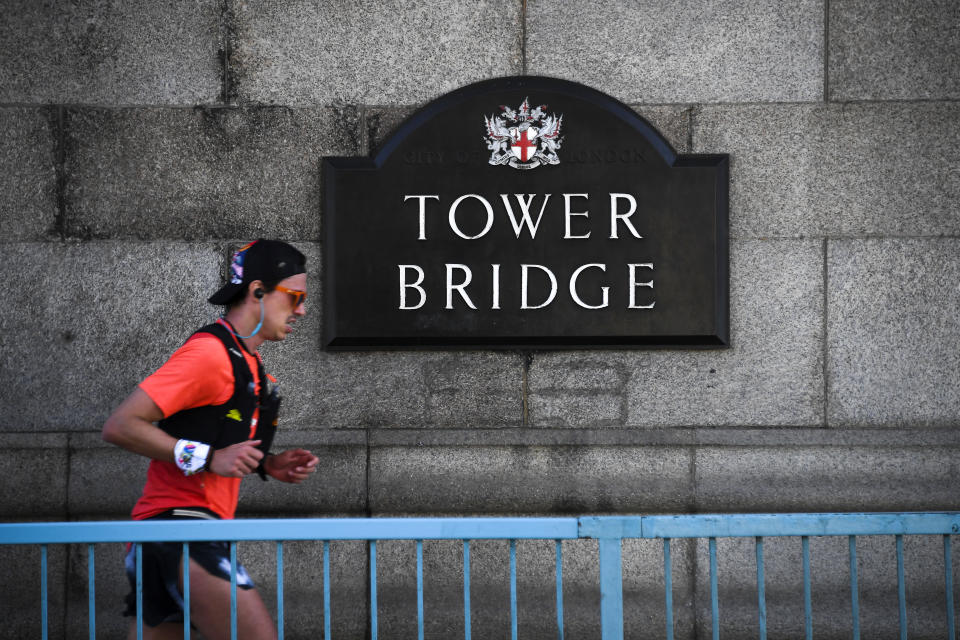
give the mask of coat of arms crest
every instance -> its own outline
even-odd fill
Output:
[[[556,164],[560,162],[557,152],[563,139],[559,136],[563,115],[547,114],[547,104],[530,109],[529,99],[525,98],[517,111],[501,104],[501,114],[485,117],[487,135],[485,140],[491,153],[489,165],[506,165],[518,169],[532,169],[545,164]]]

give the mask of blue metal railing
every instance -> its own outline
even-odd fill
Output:
[[[907,619],[903,535],[942,536],[948,638],[956,639],[953,587],[951,535],[960,533],[960,513],[802,514],[767,514],[529,518],[274,519],[218,521],[83,522],[0,524],[0,545],[40,545],[41,555],[41,635],[48,638],[48,544],[88,544],[89,637],[95,638],[94,543],[129,542],[136,546],[137,635],[142,638],[142,542],[183,541],[184,601],[190,604],[189,551],[190,542],[230,540],[231,584],[230,637],[237,638],[237,542],[270,540],[276,543],[278,637],[282,640],[284,623],[284,541],[323,541],[323,581],[324,639],[331,639],[330,541],[369,541],[371,639],[376,640],[378,632],[377,577],[377,540],[412,540],[416,542],[417,633],[420,640],[424,637],[423,540],[458,540],[463,542],[463,602],[466,640],[471,638],[470,544],[472,540],[509,540],[509,599],[511,639],[518,637],[516,540],[554,540],[556,545],[555,579],[557,637],[564,638],[562,541],[583,538],[597,539],[599,551],[601,633],[603,640],[620,640],[624,635],[622,541],[633,537],[662,540],[664,572],[666,637],[672,640],[674,632],[671,539],[704,538],[708,541],[712,638],[719,639],[719,611],[717,554],[717,538],[754,538],[756,562],[757,622],[760,639],[767,636],[763,538],[789,536],[801,538],[805,638],[813,638],[809,538],[815,536],[847,536],[849,547],[849,577],[853,638],[860,639],[857,536],[895,536],[900,638],[907,638]],[[184,616],[184,638],[190,638],[189,605]]]

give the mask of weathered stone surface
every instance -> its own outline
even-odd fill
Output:
[[[0,545],[0,571],[4,577],[0,582],[0,610],[3,614],[3,636],[9,638],[23,638],[40,636],[42,622],[41,595],[41,553],[39,545]],[[51,638],[64,638],[64,622],[65,614],[64,587],[67,570],[67,554],[65,545],[49,545],[47,552],[48,633]]]
[[[62,471],[67,467],[68,453],[66,436],[57,434],[34,434],[2,433],[0,437],[0,474],[4,479],[3,497],[0,501],[0,517],[13,519],[32,520],[43,517],[66,518],[67,474]]]
[[[365,111],[365,120],[368,152],[372,155],[385,140],[395,132],[404,121],[414,113],[413,109],[405,108],[375,108]]]
[[[829,4],[829,100],[958,99],[960,93],[960,5],[952,0],[927,0],[920,2],[901,0],[874,2],[867,0],[832,0]]]
[[[884,103],[883,104],[706,106],[694,113],[693,142],[695,152],[731,154],[730,230],[735,237],[884,234],[889,235],[935,235],[960,233],[960,223],[955,204],[960,196],[960,178],[954,168],[960,161],[960,106],[955,103]]]
[[[127,104],[194,104],[215,102],[222,94],[222,72],[218,52],[223,46],[220,40],[220,8],[218,0],[200,0],[188,3],[162,3],[145,1],[117,3],[102,1],[78,3],[38,2],[31,0],[11,0],[4,3],[4,19],[0,25],[0,102]]]
[[[369,0],[356,3],[318,3],[300,0],[279,4],[230,0],[232,23],[230,70],[232,90],[241,101],[295,105],[341,102],[387,105],[404,105],[429,100],[460,86],[491,77],[518,74],[521,70],[521,4],[507,0],[489,0],[465,4],[447,1],[427,5],[407,2],[387,5]]]
[[[463,595],[464,544],[460,541],[426,541],[423,545],[424,634],[426,638],[462,638],[465,621]],[[659,541],[627,540],[623,546],[625,638],[663,638],[665,624],[662,545]],[[556,636],[556,546],[553,540],[519,540],[516,544],[517,613],[518,637],[547,638]],[[510,576],[509,541],[474,540],[470,542],[470,591],[471,637],[499,638],[510,628]],[[377,544],[378,595],[380,631],[393,637],[411,637],[417,635],[416,546],[414,541],[382,541]],[[563,623],[566,637],[600,639],[600,622],[598,604],[600,600],[597,543],[592,540],[566,540],[562,542]],[[691,543],[677,540],[672,546],[675,629],[678,638],[690,638],[693,629]]]
[[[949,510],[955,508],[960,482],[956,473],[956,463],[960,451],[958,447],[879,447],[863,446],[831,447],[731,447],[700,447],[695,452],[696,498],[697,511],[706,512],[835,512]]]
[[[284,579],[284,636],[297,639],[323,637],[324,622],[323,587],[323,544],[319,541],[288,541],[283,543]],[[331,637],[355,639],[365,638],[369,620],[368,597],[368,544],[360,541],[331,541],[330,546]],[[277,620],[277,561],[276,542],[247,542],[238,544],[238,557],[250,573],[273,619]],[[381,634],[386,634],[387,629],[381,626]]]
[[[300,358],[311,346],[291,342],[282,356],[268,355],[278,363],[273,369],[287,391],[282,420],[294,428],[418,427],[459,426],[482,427],[513,427],[522,424],[522,358],[516,354],[466,353],[456,356],[403,353],[334,353],[320,352],[312,359]]]
[[[678,152],[689,152],[691,108],[672,106],[634,105],[633,109],[656,128]],[[408,108],[382,108],[378,107],[364,111],[368,152],[373,153],[405,120],[413,114],[413,110]]]
[[[144,239],[253,238],[260,236],[290,240],[313,240],[319,237],[320,160],[323,155],[354,155],[360,152],[357,114],[354,109],[219,109],[125,109],[109,110],[75,109],[68,112],[65,198],[68,234],[84,237],[132,237]]]
[[[364,431],[371,446],[545,446],[686,446],[785,447],[798,446],[821,447],[899,447],[909,441],[910,446],[934,449],[941,447],[960,447],[960,431],[940,428],[863,428],[825,429],[821,426],[807,428],[781,427],[728,428],[702,427],[676,427],[662,428],[634,427],[585,429],[564,427],[555,428],[439,429],[372,429]],[[323,431],[326,443],[344,444],[359,434],[359,430]]]
[[[196,329],[211,320],[213,309],[204,300],[220,285],[218,250],[210,244],[102,243],[77,244],[49,243],[12,243],[5,246],[6,258],[0,268],[12,305],[0,318],[0,329],[5,337],[4,357],[0,361],[0,385],[8,432],[99,429],[108,413]]]
[[[370,450],[369,501],[371,510],[378,514],[404,513],[510,514],[525,513],[576,514],[590,512],[638,512],[686,510],[690,496],[690,452],[678,447],[429,447],[375,447]]]
[[[309,299],[306,316],[297,323],[295,333],[282,343],[264,345],[261,351],[267,369],[280,380],[284,401],[281,419],[286,428],[425,427],[519,427],[523,419],[522,380],[523,358],[516,353],[462,352],[448,354],[431,352],[326,352],[321,349],[322,301],[319,295],[322,277],[320,248],[317,244],[295,243],[307,256]]]
[[[288,441],[278,441],[272,449],[277,452],[296,447],[306,448],[319,458],[316,473],[299,485],[292,485],[271,480],[264,482],[254,476],[243,483],[239,512],[245,518],[250,514],[267,515],[274,517],[290,517],[295,514],[311,517],[320,517],[334,514],[355,516],[364,515],[366,504],[366,449],[363,445],[347,446],[318,445],[308,442]]]
[[[894,536],[860,536],[857,540],[859,599],[859,619],[862,637],[881,638],[898,638],[897,563]],[[850,638],[852,631],[848,542],[846,536],[810,538],[811,588],[814,636],[818,638]],[[908,637],[935,638],[947,633],[943,574],[943,551],[940,536],[904,536],[904,549]],[[754,637],[757,631],[756,548],[754,538],[720,538],[717,543],[720,637]],[[764,566],[768,632],[771,637],[803,637],[803,600],[801,542],[798,538],[765,538],[764,543]],[[706,540],[698,540],[696,557],[697,589],[697,637],[709,637],[711,630],[708,545]]]
[[[67,511],[71,517],[83,520],[101,518],[128,520],[136,502],[141,497],[150,459],[118,448],[103,442],[99,433],[71,433],[69,467],[69,490]]]
[[[125,607],[124,598],[131,590],[125,571],[124,561],[126,552],[126,545],[120,543],[94,544],[95,606],[95,617],[97,637],[126,638],[132,618],[122,616]],[[88,545],[69,545],[69,570],[66,583],[66,638],[79,638],[88,637],[89,630],[88,557]],[[56,588],[63,593],[64,585],[58,584]]]
[[[633,109],[650,123],[664,136],[677,152],[684,153],[690,151],[689,145],[690,140],[692,108],[685,108],[670,106],[636,105]]]
[[[57,194],[57,117],[55,108],[0,108],[0,193],[4,194],[0,202],[0,238],[5,242],[39,240],[52,234],[58,213]]]
[[[719,426],[754,425],[817,425],[822,423],[823,401],[822,345],[823,259],[820,241],[783,240],[779,241],[742,241],[731,243],[731,348],[722,350],[686,351],[582,352],[539,354],[534,358],[529,377],[531,422],[536,426],[587,428],[612,425],[662,427],[690,425]]]
[[[599,3],[533,2],[527,4],[526,31],[527,73],[563,77],[600,89],[626,102],[656,103],[742,101],[811,101],[823,98],[823,1],[805,0],[786,5],[773,1],[725,0],[706,4],[692,1],[672,3],[667,11],[661,3],[646,0],[630,3],[605,0]]]
[[[960,332],[956,319],[960,313],[960,292],[956,284],[960,276],[960,242],[956,239],[932,239],[836,240],[829,243],[828,339],[829,421],[832,426],[955,426],[960,412],[960,393],[955,382],[960,378],[960,354],[957,349]]]

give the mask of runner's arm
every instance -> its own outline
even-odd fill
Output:
[[[138,387],[111,415],[103,426],[102,437],[105,441],[140,455],[167,462],[175,462],[174,448],[178,440],[153,424],[163,418],[163,412],[147,393]],[[263,454],[256,448],[260,440],[248,440],[216,451],[209,471],[227,477],[243,477],[256,469]]]
[[[138,454],[155,459],[170,462],[174,462],[174,450],[177,440],[153,424],[164,417],[161,410],[148,394],[138,387],[117,407],[104,424],[102,431],[102,437],[105,441]]]

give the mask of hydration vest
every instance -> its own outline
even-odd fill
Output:
[[[259,406],[259,415],[255,437],[263,442],[257,447],[267,454],[275,432],[280,400],[276,388],[268,392],[268,380],[262,364],[257,358],[258,377],[260,381],[260,394],[256,394],[256,386],[252,372],[238,342],[223,324],[213,323],[198,330],[193,335],[206,333],[215,336],[225,347],[233,369],[234,387],[232,396],[223,404],[202,406],[180,411],[158,422],[158,426],[173,437],[207,443],[214,451],[250,439],[250,428],[255,411]]]

